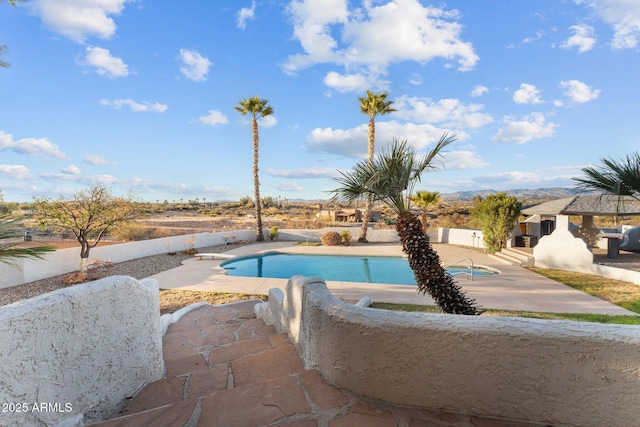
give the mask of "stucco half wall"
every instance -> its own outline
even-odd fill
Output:
[[[0,403],[14,404],[7,412],[0,412],[0,426],[35,426],[76,425],[83,422],[103,419],[125,399],[135,394],[145,384],[161,378],[164,372],[158,286],[155,280],[138,281],[130,277],[114,276],[100,280],[63,289],[9,305],[0,308]]]
[[[640,330],[635,326],[606,325],[578,322],[398,312],[353,306],[337,299],[330,293],[322,279],[297,276],[290,280],[284,293],[277,289],[270,290],[269,301],[256,306],[256,314],[282,332],[287,332],[298,347],[306,367],[318,369],[330,381],[340,387],[366,397],[391,403],[469,414],[532,422],[576,426],[636,426],[640,415]]]

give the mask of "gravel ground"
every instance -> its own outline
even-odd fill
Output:
[[[180,266],[182,261],[193,256],[182,253],[178,253],[174,255],[162,254],[109,265],[111,266],[93,269],[89,272],[90,276],[90,280],[96,280],[107,276],[120,275],[125,275],[140,279]],[[0,289],[0,306],[10,304],[14,302],[32,297],[66,287],[63,282],[64,275],[60,275],[4,289]],[[198,248],[199,252],[221,252],[229,250],[240,245],[231,244],[226,246],[219,246],[204,248]]]

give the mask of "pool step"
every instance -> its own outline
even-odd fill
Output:
[[[533,266],[535,261],[534,257],[530,253],[513,248],[503,248],[502,250],[493,254],[489,254],[489,258],[490,257],[503,263],[509,265],[528,267]]]

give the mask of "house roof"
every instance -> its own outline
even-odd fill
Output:
[[[617,216],[640,215],[640,201],[630,197],[621,197],[610,195],[577,195],[575,196],[558,199],[530,207],[522,210],[521,213],[525,215],[581,215],[604,216]]]

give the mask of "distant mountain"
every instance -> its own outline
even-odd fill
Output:
[[[519,189],[505,190],[508,195],[516,196],[519,199],[523,199],[528,202],[542,200],[550,200],[572,196],[580,192],[572,188],[553,187],[551,188],[527,189]],[[498,193],[502,191],[490,190],[480,190],[476,191],[462,191],[451,193],[441,194],[442,200],[451,202],[458,201],[469,201],[478,196],[485,197],[489,195]]]

